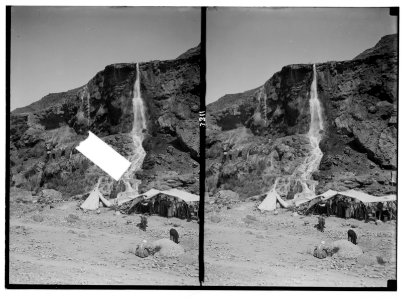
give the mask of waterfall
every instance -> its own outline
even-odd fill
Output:
[[[311,85],[310,98],[310,110],[311,120],[309,132],[307,134],[311,147],[310,155],[305,159],[304,163],[299,166],[296,171],[294,175],[299,177],[301,180],[301,184],[303,188],[303,193],[310,195],[315,195],[316,181],[309,182],[314,171],[318,169],[320,162],[322,158],[323,154],[319,146],[322,137],[323,127],[323,122],[321,110],[321,105],[318,97],[317,88],[317,79],[316,66],[314,63],[313,68],[313,80]],[[297,198],[297,195],[294,197]]]
[[[87,120],[87,125],[89,129],[90,125],[90,94],[88,90],[88,86],[86,85],[80,93],[80,98],[82,106],[82,108],[84,116]],[[84,101],[84,97],[86,97],[86,101]]]
[[[141,98],[140,81],[140,76],[139,65],[137,62],[136,67],[136,78],[134,86],[133,95],[133,101],[132,99],[134,117],[133,128],[132,132],[134,140],[135,139],[143,139],[143,131],[146,130],[146,123],[145,110],[142,97]]]
[[[304,162],[295,169],[292,175],[277,178],[271,191],[276,189],[285,194],[300,185],[303,191],[294,195],[294,200],[303,197],[315,196],[315,189],[317,182],[311,179],[313,172],[317,170],[321,161],[323,154],[319,146],[319,144],[322,138],[323,128],[323,123],[321,105],[318,97],[317,86],[317,79],[316,66],[314,63],[313,68],[313,79],[310,92],[310,101],[309,99],[311,120],[309,131],[306,135],[310,143],[311,149],[308,156],[305,158]]]
[[[87,99],[87,114],[88,128],[90,128],[90,94],[86,85]]]
[[[317,79],[316,66],[314,63],[313,68],[313,81],[311,85],[310,100],[310,106],[311,120],[310,129],[307,135],[315,142],[314,147],[319,149],[319,143],[321,139],[322,135],[323,127],[323,122],[320,102],[318,97],[317,86]]]
[[[131,132],[134,145],[135,149],[134,159],[132,160],[132,164],[134,167],[134,171],[140,170],[144,158],[146,154],[143,148],[142,143],[144,136],[144,132],[147,128],[146,124],[145,109],[142,97],[141,98],[140,81],[140,76],[139,65],[137,62],[136,67],[136,78],[134,86],[132,103],[133,105],[133,116],[134,116],[132,132]]]
[[[137,62],[136,67],[136,77],[133,90],[132,106],[133,108],[133,116],[134,116],[132,129],[131,134],[134,146],[134,155],[130,158],[131,166],[123,176],[123,180],[126,187],[126,190],[118,195],[117,198],[130,198],[134,196],[138,195],[138,186],[140,183],[140,181],[134,178],[134,173],[141,169],[143,161],[146,155],[146,153],[142,146],[142,142],[144,138],[144,133],[147,128],[146,120],[146,116],[144,104],[141,94],[140,83],[141,78],[140,77],[139,65]]]
[[[263,120],[264,118],[265,125],[267,125],[267,99],[266,95],[264,91],[264,87],[261,87],[256,97],[257,97],[258,103],[259,101],[258,108],[260,113],[260,117],[261,116]],[[261,112],[262,103],[262,99],[263,101],[263,109],[264,113],[263,118]]]
[[[264,114],[265,124],[267,127],[267,97],[265,92],[263,92],[264,102]]]

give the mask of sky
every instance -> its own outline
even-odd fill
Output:
[[[189,49],[198,45],[201,39],[200,30],[200,8],[162,8],[158,7],[148,8],[136,7],[132,8],[126,7],[115,8],[105,7],[13,7],[11,15],[11,68],[10,75],[11,93],[10,102],[11,110],[25,106],[40,99],[49,93],[66,91],[84,85],[99,71],[103,70],[105,66],[114,63],[173,59]]]
[[[374,46],[382,36],[397,32],[397,18],[389,16],[389,8],[251,8],[214,8],[208,10],[207,15],[207,103],[215,101],[226,94],[242,92],[260,86],[285,65],[297,63],[315,63],[336,60],[346,60],[351,59],[365,50]]]

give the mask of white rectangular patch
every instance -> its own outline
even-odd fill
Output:
[[[99,167],[113,178],[118,181],[128,168],[132,164],[128,160],[117,152],[110,146],[91,132],[89,130],[89,135],[87,139],[81,142],[76,148],[79,151]]]

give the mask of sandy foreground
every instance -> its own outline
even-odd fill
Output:
[[[198,285],[198,241],[199,223],[173,218],[169,219],[156,216],[149,217],[147,231],[143,232],[136,225],[140,220],[139,215],[116,215],[111,209],[103,208],[100,214],[79,210],[75,202],[60,203],[53,208],[46,206],[41,209],[38,205],[11,202],[9,283],[20,284],[126,285]],[[333,217],[327,218],[325,232],[321,233],[314,226],[317,222],[317,216],[294,216],[288,210],[280,210],[278,215],[268,212],[262,213],[256,209],[257,203],[240,203],[232,207],[219,209],[206,205],[205,238],[205,281],[202,285],[211,286],[289,286],[356,287],[385,287],[388,279],[396,279],[396,259],[395,255],[396,239],[396,221],[376,225],[352,219],[346,220]],[[352,259],[345,259],[334,256],[323,259],[314,258],[309,252],[323,240],[327,243],[347,238],[347,230],[353,225],[358,237],[358,244],[364,252],[362,256]],[[143,240],[152,241],[169,237],[169,228],[175,228],[180,234],[180,242],[186,253],[176,258],[166,258],[155,256],[142,259],[133,254],[137,244]],[[383,263],[378,263],[376,256],[382,257]]]
[[[396,259],[395,255],[396,243],[396,225],[395,221],[377,225],[353,219],[346,220],[334,217],[327,218],[325,230],[323,234],[314,227],[317,222],[317,216],[294,216],[288,210],[280,210],[278,215],[268,212],[262,213],[256,209],[257,203],[242,203],[229,208],[219,209],[206,204],[205,239],[205,272],[206,276],[204,285],[227,286],[294,286],[301,287],[305,286],[316,287],[386,287],[388,279],[396,279]],[[347,239],[347,231],[352,225],[357,226],[356,231],[358,238],[358,243],[364,254],[354,259],[344,259],[334,256],[323,259],[314,258],[309,252],[322,241],[328,243],[342,239]],[[381,257],[385,263],[377,263],[377,256]]]
[[[61,203],[52,208],[46,206],[41,210],[38,205],[17,203],[11,202],[10,233],[10,246],[9,276],[11,284],[51,284],[94,285],[199,285],[198,272],[198,242],[199,224],[194,221],[189,222],[173,218],[169,219],[156,216],[148,217],[148,227],[145,233],[135,226],[141,221],[139,215],[116,215],[113,210],[102,208],[100,215],[93,212],[84,212],[78,208],[76,202],[67,202]],[[169,231],[173,227],[179,232],[180,245],[185,249],[185,254],[175,258],[166,258],[155,256],[144,258],[137,257],[134,253],[137,245],[144,240],[152,242],[162,238],[169,238]]]

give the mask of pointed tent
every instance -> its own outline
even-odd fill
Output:
[[[82,209],[91,210],[95,210],[99,208],[99,205],[101,201],[103,205],[110,208],[111,204],[100,192],[97,185],[97,187],[95,188],[94,188],[83,204],[81,206]]]
[[[285,208],[289,206],[284,200],[282,200],[278,193],[274,190],[271,190],[267,195],[260,205],[258,207],[259,210],[264,211],[271,211],[275,210],[277,206],[277,202],[279,202],[281,206]]]

